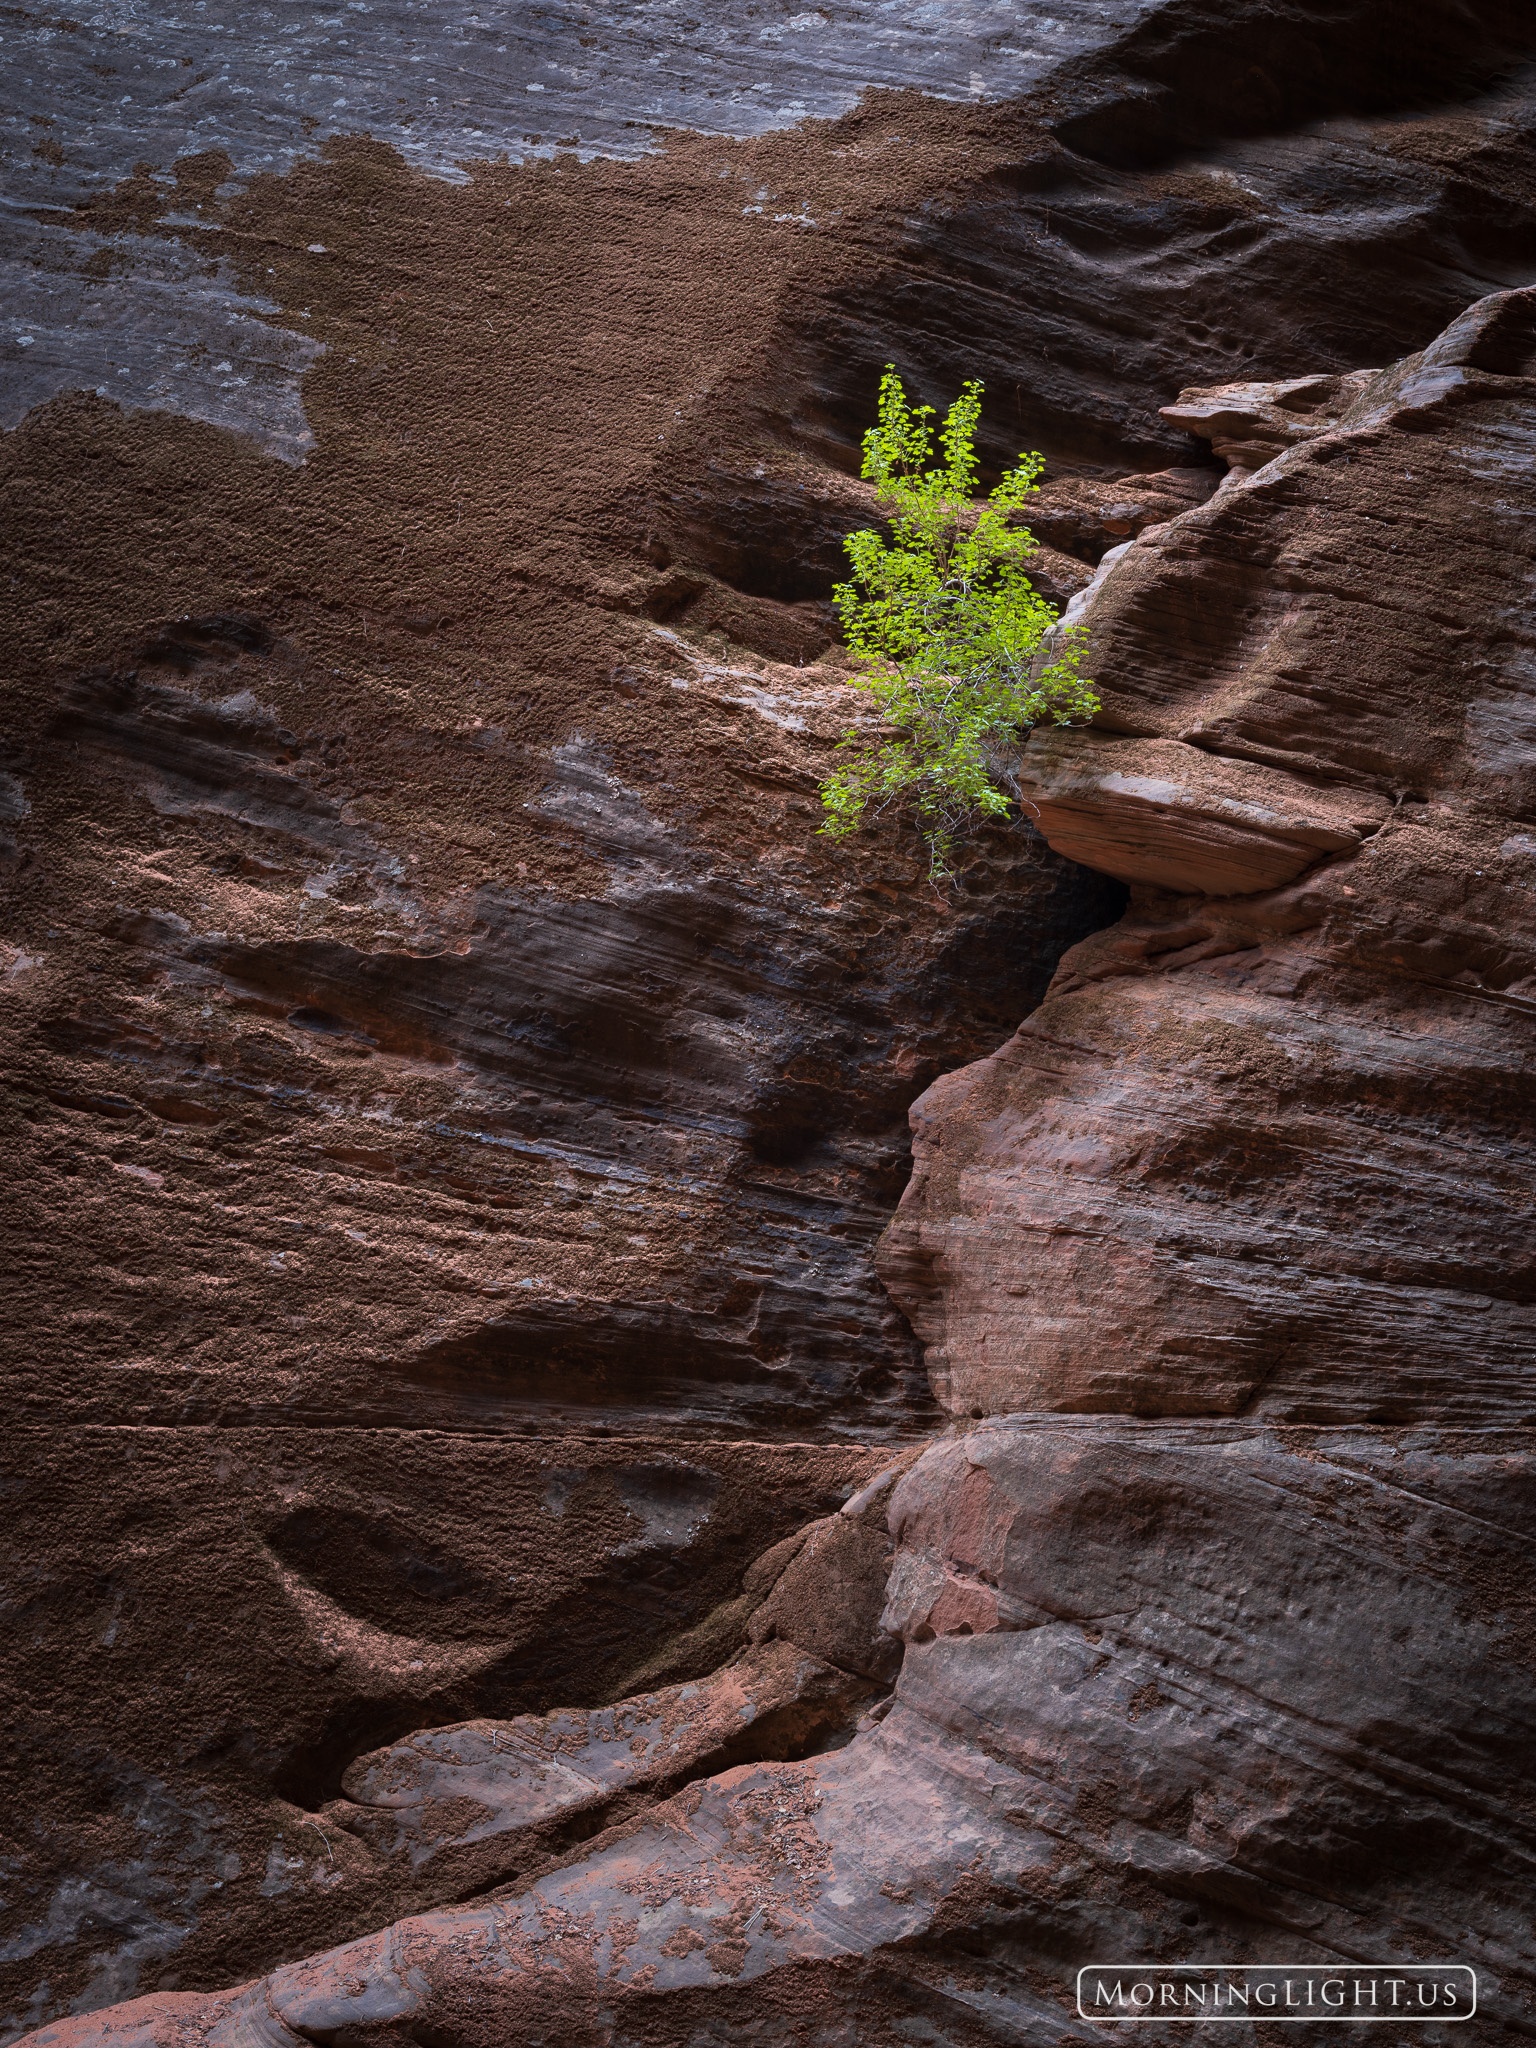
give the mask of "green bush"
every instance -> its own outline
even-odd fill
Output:
[[[878,424],[865,437],[862,474],[875,483],[893,535],[890,545],[874,529],[855,532],[844,540],[854,579],[833,592],[848,644],[865,666],[857,684],[877,700],[889,731],[882,737],[850,730],[839,743],[840,764],[821,786],[827,836],[843,839],[893,802],[911,805],[928,845],[932,877],[950,879],[959,837],[986,817],[1006,815],[1013,804],[1011,763],[1026,729],[1048,721],[1061,726],[1090,718],[1100,702],[1079,670],[1081,635],[1069,628],[1049,650],[1042,646],[1058,615],[1032,588],[1021,566],[1040,544],[1014,517],[1033,490],[1044,460],[1027,453],[980,505],[974,497],[978,461],[973,446],[984,386],[968,382],[938,431],[941,459],[934,457],[933,407],[909,407],[900,378],[888,364],[880,384]]]

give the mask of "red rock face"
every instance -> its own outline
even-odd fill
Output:
[[[730,1768],[626,1820],[625,1791],[720,1768],[720,1745],[785,1718],[811,1730],[870,1695],[869,1620],[847,1589],[885,1579],[888,1559],[867,1534],[890,1480],[765,1562],[760,1648],[707,1685],[633,1699],[613,1714],[437,1730],[355,1763],[322,1820],[395,1867],[534,1871],[495,1902],[424,1914],[225,1996],[162,1995],[43,2035],[53,2048],[106,2037],[172,2044],[349,2035],[495,2042],[520,2033],[585,2044],[695,2038],[702,2024],[792,2041],[813,2011],[854,2038],[940,2010],[954,2039],[1047,2038],[1077,1965],[1127,1956],[1289,1962],[1452,1955],[1476,1969],[1488,2037],[1514,2039],[1529,2027],[1532,1954],[1524,1905],[1531,1709],[1528,1183],[1508,1169],[1524,1060],[1518,787],[1483,742],[1482,707],[1514,696],[1520,658],[1496,668],[1524,535],[1518,448],[1536,408],[1521,337],[1536,332],[1536,292],[1487,300],[1431,349],[1375,382],[1337,428],[1143,540],[1102,583],[1089,623],[1108,640],[1235,518],[1271,517],[1292,578],[1327,556],[1330,494],[1416,469],[1426,550],[1474,556],[1443,597],[1452,642],[1476,636],[1461,745],[1443,755],[1402,793],[1378,828],[1283,891],[1175,900],[1145,890],[1124,922],[1066,958],[1054,992],[1002,1052],[932,1088],[915,1113],[919,1166],[882,1254],[889,1283],[930,1345],[936,1390],[961,1427],[918,1458],[894,1490],[884,1630],[906,1647],[896,1687],[831,1755]],[[586,1855],[559,1857],[560,1817],[594,1811],[614,1823]],[[1170,804],[1158,829],[1199,861],[1202,817]],[[1437,956],[1412,950],[1428,890],[1442,908]],[[1106,830],[1117,829],[1114,753],[1145,742],[1103,739]],[[1363,608],[1360,583],[1327,600]]]
[[[1488,2038],[1519,2039],[1527,2016],[1524,1800],[1529,1796],[1529,1608],[1509,1569],[1531,1532],[1529,1444],[1516,1433],[1284,1430],[1252,1424],[1009,1418],[931,1449],[899,1483],[890,1510],[898,1551],[885,1620],[908,1644],[896,1698],[845,1747],[807,1762],[741,1766],[697,1785],[515,1893],[416,1918],[222,1996],[163,1995],[45,2032],[44,2042],[236,2043],[254,2026],[279,2045],[335,2033],[493,2043],[526,2032],[576,2044],[730,2038],[732,2030],[789,2043],[813,2023],[861,2040],[932,2013],[953,2041],[1051,2038],[1077,1965],[1134,1955],[1265,1961],[1409,1960],[1434,1941],[1477,1967]],[[448,1764],[476,1793],[435,1818],[467,1841],[518,1801],[591,1798],[590,1770],[643,1769],[615,1745],[643,1746],[665,1703],[651,1698],[572,1729],[556,1764],[515,1727],[492,1753],[484,1728],[439,1731],[363,1768],[360,1780],[394,1769],[392,1839],[418,1840]],[[770,1684],[826,1687],[805,1658],[720,1674],[694,1715],[749,1719]]]
[[[711,89],[766,68],[830,119],[780,133],[773,108],[626,163],[459,144],[438,96],[374,106],[371,134],[282,142],[260,22],[241,20],[221,156],[163,94],[149,126],[191,140],[131,174],[118,112],[28,160],[50,295],[87,308],[49,357],[17,356],[20,425],[3,451],[18,522],[0,805],[10,920],[0,968],[14,1106],[7,1621],[20,1683],[6,1770],[5,2030],[58,2043],[778,2044],[1075,2041],[1074,1970],[1111,1958],[1462,1960],[1479,1970],[1485,2039],[1530,2031],[1530,1387],[1531,421],[1536,203],[1519,11],[1345,7],[1328,24],[1242,4],[1201,18],[1154,1],[1125,23],[1053,18],[1049,51],[945,27],[830,7],[766,33],[727,9],[699,45]],[[815,782],[858,704],[833,641],[827,590],[869,498],[850,475],[882,361],[931,398],[986,377],[988,461],[1044,446],[1040,585],[1088,624],[1105,709],[1092,732],[1037,735],[1019,766],[1032,829],[986,838],[952,902],[925,892],[911,833],[891,823],[845,857],[815,839]],[[598,9],[607,124],[678,108],[630,17]],[[590,82],[555,13],[483,76],[548,88],[574,134]],[[95,109],[122,54],[77,23],[38,47]],[[79,375],[109,286],[142,390]],[[395,23],[360,18],[340,65],[395,82]],[[172,370],[138,346],[148,331],[188,342]]]
[[[1528,1423],[1535,1411],[1525,1032],[1533,986],[1527,741],[1531,717],[1523,608],[1532,577],[1521,448],[1532,390],[1529,295],[1487,300],[1424,353],[1370,384],[1339,424],[1130,546],[1085,612],[1106,694],[1106,736],[1032,739],[1023,769],[1048,837],[1130,880],[1183,885],[1177,900],[1142,890],[1124,923],[1066,956],[1048,1001],[995,1058],[942,1081],[915,1109],[919,1165],[883,1251],[882,1272],[924,1336],[940,1396],[960,1415],[1015,1409],[1261,1415],[1304,1421]],[[1300,817],[1335,821],[1336,838],[1288,888],[1265,888],[1265,860],[1301,863]]]

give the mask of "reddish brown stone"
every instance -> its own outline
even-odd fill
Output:
[[[1233,791],[1261,785],[1271,806],[1340,820],[1335,845],[1314,844],[1308,873],[1280,890],[1255,889],[1259,852],[1280,842],[1247,825],[1248,894],[1216,903],[1144,893],[1122,924],[1065,957],[1052,996],[992,1060],[946,1077],[914,1108],[918,1166],[882,1252],[882,1272],[925,1340],[937,1391],[956,1415],[1027,1409],[1526,1425],[1536,1416],[1527,1030],[1536,980],[1526,748],[1531,520],[1524,446],[1536,392],[1531,293],[1485,301],[1429,350],[1376,380],[1339,425],[1136,543],[1110,571],[1088,613],[1109,733],[1044,743],[1044,759],[1074,763],[1070,808],[1042,807],[1044,831],[1106,865],[1214,889],[1238,858]],[[1150,766],[1163,775],[1166,801],[1150,795]],[[1122,858],[1137,805],[1137,853]]]
[[[122,81],[102,23],[28,19],[32,96],[67,71],[91,115],[28,158],[19,277],[59,305],[152,276],[246,305],[241,375],[290,392],[263,452],[206,411],[60,387],[3,448],[13,525],[0,792],[10,916],[0,970],[13,1087],[8,1635],[20,1680],[5,1792],[7,2026],[74,2042],[856,2048],[1077,2040],[1072,1969],[1109,1956],[1466,1958],[1480,1973],[1484,2039],[1530,2031],[1529,1776],[1531,763],[1529,294],[1485,298],[1536,265],[1525,18],[1497,0],[1312,8],[1137,6],[1063,16],[1026,101],[970,104],[947,21],[879,75],[961,96],[873,95],[838,122],[749,138],[679,134],[636,161],[488,161],[442,179],[443,95],[382,137],[296,138],[281,175],[215,149],[207,89]],[[1135,901],[1024,832],[986,836],[953,900],[929,892],[905,826],[841,853],[816,838],[815,781],[856,708],[826,605],[879,365],[892,357],[925,400],[985,377],[987,464],[1043,446],[1041,586],[1082,602],[1105,706],[1096,731],[1030,747],[1046,836],[1133,885]],[[860,1492],[945,1421],[869,1256],[903,1181],[905,1108],[921,1089],[919,1174],[885,1247],[951,1425],[901,1479],[888,1527]],[[823,53],[877,17],[830,6],[784,29],[820,91],[873,82]],[[501,1731],[584,1758],[539,1818],[499,1764]],[[199,125],[180,161],[101,168],[152,84],[156,138]],[[1212,392],[1232,475],[1163,408]],[[736,66],[780,56],[732,13]],[[232,77],[267,31],[230,21]],[[181,331],[123,323],[137,360]]]

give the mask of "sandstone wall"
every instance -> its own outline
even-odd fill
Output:
[[[1492,2039],[1529,2031],[1530,815],[1530,545],[1536,185],[1520,10],[1343,6],[1037,10],[1020,2],[929,21],[902,10],[548,9],[537,22],[372,10],[280,29],[256,14],[29,23],[18,91],[3,774],[10,1291],[6,2027],[96,2040],[987,2042],[1072,2040],[1071,1972],[1108,1954],[1470,1960]],[[858,708],[826,605],[879,365],[891,357],[928,397],[986,378],[989,459],[1043,447],[1040,583],[1088,624],[1106,706],[1092,733],[1036,737],[1022,761],[1028,823],[986,838],[953,901],[927,890],[912,834],[893,820],[848,856],[815,839],[814,784]]]

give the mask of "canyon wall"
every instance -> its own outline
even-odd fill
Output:
[[[6,2029],[70,2041],[1038,2042],[1091,2037],[1070,2009],[1077,1964],[1128,1956],[1471,1961],[1490,2039],[1530,2032],[1531,862],[1531,424],[1536,393],[1536,114],[1517,9],[1341,5],[1328,16],[1230,5],[974,9],[925,27],[890,9],[554,8],[528,23],[379,9],[287,28],[253,15],[28,23],[19,94],[3,814],[10,1286]],[[861,710],[827,604],[881,362],[934,398],[986,379],[988,460],[1042,447],[1039,583],[1087,626],[1105,707],[1091,730],[1029,741],[1019,825],[985,835],[952,897],[930,889],[911,827],[890,819],[846,853],[816,838],[815,783]]]

